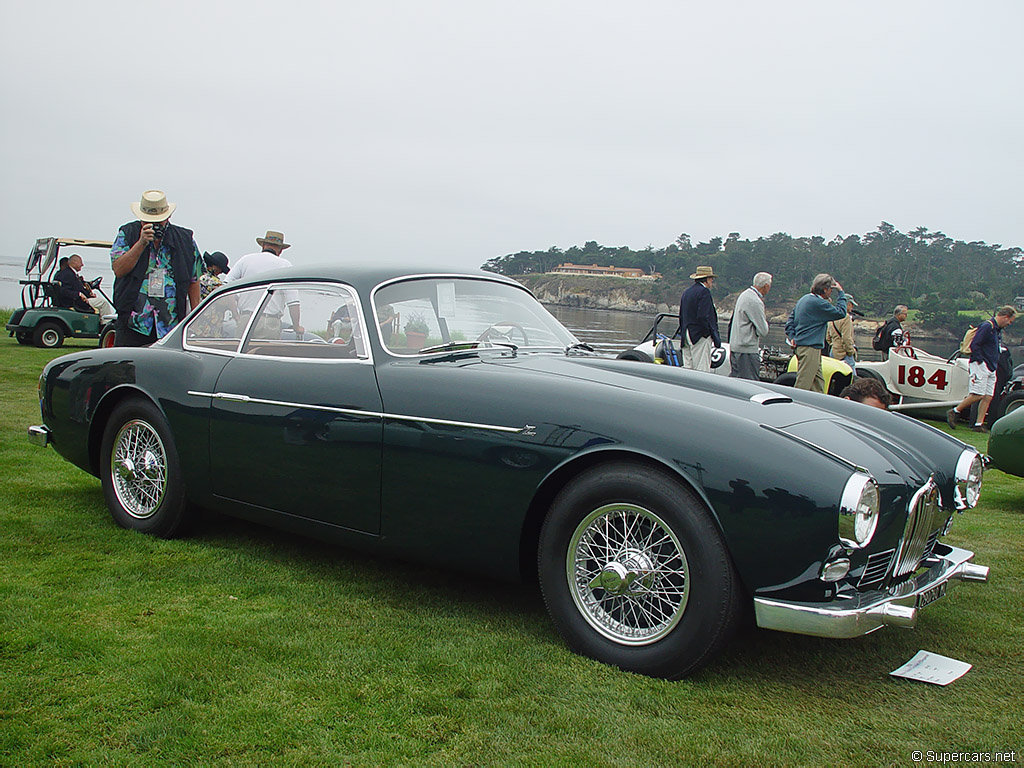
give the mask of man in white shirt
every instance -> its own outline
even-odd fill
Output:
[[[265,236],[255,240],[261,246],[262,251],[244,255],[236,261],[229,274],[224,276],[224,283],[230,283],[269,271],[291,267],[292,263],[280,255],[289,246],[281,232],[268,230]],[[292,291],[276,292],[265,313],[270,318],[282,316],[286,304],[292,320],[292,324],[297,338],[301,340],[304,330],[300,323],[300,304]],[[256,310],[259,296],[244,294],[239,297],[238,307],[244,318]]]

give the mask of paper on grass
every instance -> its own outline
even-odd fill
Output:
[[[937,654],[921,650],[905,664],[890,673],[893,676],[922,681],[944,686],[961,677],[972,668],[971,664],[953,659]]]

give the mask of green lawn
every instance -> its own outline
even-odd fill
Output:
[[[25,426],[40,422],[35,383],[44,362],[60,353],[19,346],[7,336],[0,338],[0,676],[0,765],[112,765],[191,764],[382,765],[912,765],[912,751],[983,751],[1024,749],[1024,728],[1018,706],[1023,688],[1024,480],[990,470],[982,505],[958,518],[948,541],[977,551],[977,562],[993,567],[991,584],[954,584],[947,598],[928,608],[914,631],[886,630],[853,641],[834,641],[749,629],[711,666],[689,680],[670,683],[627,674],[570,653],[556,636],[537,591],[374,558],[224,518],[211,519],[189,540],[163,541],[119,529],[106,512],[98,480],[25,441]],[[887,674],[923,648],[974,664],[967,675],[946,688],[894,679]],[[958,435],[983,448],[984,436],[961,430]],[[74,342],[65,349],[89,348],[94,342]]]

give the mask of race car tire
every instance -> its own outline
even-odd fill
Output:
[[[785,386],[794,387],[796,383],[797,375],[795,372],[788,372],[782,374],[775,379],[774,384]]]
[[[999,401],[994,416],[997,420],[1005,415],[1013,412],[1020,408],[1024,408],[1024,390],[1007,393]]]
[[[616,359],[631,361],[650,363],[653,362],[652,358],[645,353],[634,349],[623,351],[618,355]]]

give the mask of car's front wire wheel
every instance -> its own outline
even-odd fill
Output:
[[[574,603],[582,616],[597,632],[614,641],[629,645],[641,645],[654,642],[671,632],[683,615],[689,595],[690,575],[686,554],[670,525],[649,509],[627,503],[613,503],[598,508],[584,518],[571,536],[566,554],[566,577]]]
[[[105,427],[101,450],[101,477],[105,498],[115,522],[122,527],[171,538],[181,532],[188,521],[189,508],[186,501],[178,456],[170,430],[162,413],[150,402],[139,399],[129,399],[115,408]]]
[[[692,673],[716,655],[735,630],[741,613],[741,589],[730,556],[705,506],[682,484],[664,472],[630,464],[616,463],[592,468],[571,481],[555,499],[542,530],[539,551],[539,576],[546,604],[561,635],[574,651],[634,672],[673,679]]]

